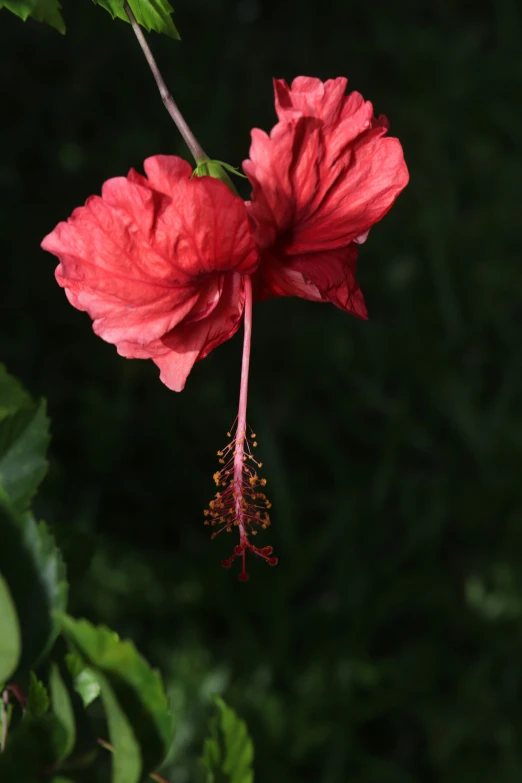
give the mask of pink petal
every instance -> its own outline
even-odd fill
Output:
[[[88,312],[94,321],[93,330],[105,340],[116,344],[123,355],[143,358],[165,352],[165,345],[158,346],[158,340],[172,334],[182,321],[185,332],[190,322],[208,321],[220,302],[226,273],[252,273],[258,264],[258,252],[253,241],[252,228],[244,202],[221,182],[211,178],[191,178],[192,169],[188,163],[173,156],[156,156],[144,162],[148,179],[131,170],[128,177],[113,178],[104,184],[101,197],[93,196],[66,221],[61,223],[42,241],[42,247],[60,258],[56,277],[73,306]]]
[[[363,296],[355,277],[357,249],[352,243],[348,248],[339,250],[294,256],[283,258],[273,256],[268,250],[263,254],[262,263],[254,279],[254,293],[257,301],[275,296],[295,296],[314,301],[328,301],[343,310],[363,319],[367,319],[367,311]]]
[[[323,82],[316,78],[300,76],[294,79],[290,89],[284,80],[274,79],[275,102],[277,115],[280,121],[287,121],[293,117],[304,116],[316,117],[329,124],[337,121],[342,110],[345,99],[344,95],[348,79],[341,77]]]
[[[161,371],[160,378],[171,390],[180,391],[184,388],[187,377],[196,361],[204,358],[215,348],[233,336],[239,327],[244,310],[244,295],[243,278],[237,274],[225,276],[223,288],[219,303],[211,315],[198,321],[182,324],[161,340],[167,351],[163,355],[152,357]]]

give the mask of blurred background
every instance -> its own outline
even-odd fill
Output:
[[[270,129],[275,122],[271,78],[303,74],[327,78],[342,75],[391,120],[391,132],[402,140],[412,183],[360,251],[359,276],[371,317],[363,323],[329,306],[284,298],[255,306],[249,419],[256,431],[273,509],[273,527],[262,536],[281,558],[276,569],[252,561],[247,585],[219,566],[231,547],[231,537],[211,542],[201,514],[214,492],[216,455],[236,414],[242,338],[235,337],[194,368],[182,395],[167,390],[152,363],[124,360],[92,333],[89,317],[72,309],[54,280],[55,259],[38,248],[41,238],[111,177],[124,174],[154,153],[188,154],[165,110],[131,29],[86,0],[63,0],[66,37],[43,25],[0,12],[0,250],[0,358],[33,394],[47,397],[53,432],[50,472],[37,501],[37,511],[61,531],[72,578],[72,610],[131,637],[165,677],[179,729],[164,773],[172,783],[192,782],[214,693],[221,693],[246,720],[254,739],[258,783],[515,783],[522,780],[522,278],[520,229],[522,204],[520,11],[515,0],[439,0],[360,3],[332,0],[177,0],[175,17],[182,43],[153,34],[148,38],[168,84],[201,144],[213,156],[237,165],[248,155],[251,127]]]

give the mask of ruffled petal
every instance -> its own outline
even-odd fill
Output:
[[[330,302],[341,309],[363,319],[367,318],[367,311],[363,296],[355,277],[357,254],[357,247],[352,244],[346,249],[293,256],[283,258],[274,256],[270,251],[264,251],[260,268],[254,277],[254,299],[262,300],[277,296],[296,296],[313,301]]]
[[[194,332],[202,322],[210,335],[215,330],[211,323],[216,310],[219,335],[226,320],[222,309],[231,289],[225,278],[254,273],[258,263],[258,251],[254,242],[252,225],[244,202],[221,181],[208,177],[192,177],[191,165],[173,156],[155,156],[144,161],[147,178],[132,170],[127,177],[113,178],[104,184],[101,197],[93,196],[66,221],[61,223],[42,241],[42,247],[60,258],[55,277],[73,306],[88,313],[93,320],[94,331],[105,340],[115,344],[122,355],[139,358],[164,356],[172,342],[176,354],[191,354],[191,349],[183,352],[183,335],[188,334],[192,345]]]
[[[288,87],[284,81],[275,81],[276,107],[280,121],[268,135],[256,129],[252,131],[250,159],[244,162],[243,168],[252,185],[252,197],[247,206],[256,230],[256,240],[262,249],[271,249],[273,255],[283,257],[340,249],[366,235],[372,226],[384,216],[408,181],[409,177],[399,140],[385,136],[389,124],[385,117],[374,118],[372,105],[356,92],[344,97],[345,79],[336,79],[323,83],[316,79],[300,77]]]
[[[308,116],[315,117],[329,124],[337,121],[343,108],[346,99],[344,95],[348,80],[342,77],[324,82],[317,78],[299,76],[293,80],[290,88],[284,80],[274,79],[275,104],[277,116],[280,121],[284,121],[301,116]]]
[[[160,378],[171,390],[180,391],[184,388],[187,377],[196,361],[204,358],[215,348],[233,336],[239,328],[244,308],[244,289],[243,278],[237,274],[225,276],[220,301],[210,316],[195,321],[182,324],[170,333],[162,338],[162,344],[168,350],[161,355],[152,358],[160,369]]]

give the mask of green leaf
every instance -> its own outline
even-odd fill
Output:
[[[22,511],[28,507],[31,498],[36,491],[47,470],[46,454],[50,439],[49,427],[45,401],[34,402],[28,394],[24,391],[16,380],[7,374],[4,367],[0,364],[0,486],[9,497],[17,510]]]
[[[8,374],[4,365],[0,362],[0,422],[7,416],[17,412],[20,408],[27,407],[32,405],[32,400],[30,396],[24,389],[17,379]]]
[[[0,9],[5,7],[24,21],[29,17],[41,22],[45,22],[56,29],[61,33],[65,33],[65,25],[60,12],[61,5],[59,0],[0,0]]]
[[[252,742],[245,723],[237,715],[221,698],[215,696],[214,701],[218,709],[218,715],[212,719],[210,723],[211,737],[205,741],[204,754],[202,759],[203,765],[207,772],[207,783],[253,783],[254,777],[252,766],[254,752]]]
[[[171,741],[171,718],[168,710],[167,701],[159,673],[152,669],[130,641],[121,641],[117,634],[105,627],[95,627],[85,620],[76,620],[61,613],[58,617],[65,638],[82,657],[96,677],[101,688],[101,695],[107,715],[112,743],[115,749],[113,764],[113,783],[130,783],[156,768],[165,756]]]
[[[16,612],[21,633],[22,647],[16,671],[9,676],[15,678],[30,670],[37,661],[51,646],[58,632],[58,628],[51,615],[52,610],[64,611],[67,603],[67,586],[65,568],[61,555],[45,523],[36,523],[31,514],[17,515],[7,503],[0,499],[0,572],[9,590]]]
[[[96,699],[100,694],[100,685],[95,673],[91,669],[86,666],[84,661],[78,653],[69,653],[66,657],[66,663],[74,683],[75,689],[82,699],[85,708]]]
[[[0,682],[5,682],[9,680],[16,669],[21,655],[21,633],[14,602],[7,583],[0,572]],[[2,528],[0,523],[0,532]]]
[[[76,739],[76,727],[73,709],[70,697],[57,665],[53,663],[50,670],[49,684],[51,696],[53,712],[59,720],[64,728],[64,733],[62,742],[58,750],[58,760],[60,761],[67,758],[73,750]]]
[[[46,687],[37,677],[33,671],[31,671],[28,695],[25,710],[29,716],[37,718],[45,715],[48,711],[50,703]]]
[[[169,36],[176,39],[180,38],[179,34],[172,20],[171,16],[173,9],[168,0],[128,0],[129,5],[138,23],[148,31],[153,30],[160,33],[164,33]],[[125,0],[92,0],[95,4],[99,5],[108,11],[111,15],[113,19],[117,18],[130,22],[124,9]]]
[[[142,756],[139,743],[132,726],[125,713],[111,684],[111,679],[99,673],[102,698],[107,718],[109,733],[113,747],[112,783],[137,783],[141,780],[142,762]]]
[[[91,717],[87,713],[81,696],[77,691],[73,674],[80,674],[85,667],[83,660],[77,653],[71,654],[67,652],[68,646],[64,638],[60,636],[57,640],[50,655],[49,679],[50,685],[58,673],[67,698],[60,698],[59,690],[55,689],[51,691],[53,698],[52,702],[53,710],[67,730],[71,747],[66,749],[67,757],[67,769],[83,768],[91,765],[98,754],[99,748]],[[59,702],[63,703],[66,707],[60,708]],[[53,673],[53,666],[57,671]]]
[[[8,783],[35,783],[43,778],[42,773],[55,765],[58,759],[58,749],[62,741],[63,727],[58,719],[53,715],[49,713],[43,717],[24,719],[18,726],[16,730],[8,733],[6,746],[4,753],[0,754],[0,781]]]

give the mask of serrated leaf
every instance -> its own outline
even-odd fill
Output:
[[[207,772],[207,783],[253,783],[254,777],[252,766],[254,752],[252,742],[245,723],[221,698],[215,697],[214,701],[219,713],[210,721],[211,737],[205,741],[202,763]]]
[[[8,681],[17,668],[21,653],[21,633],[15,606],[12,596],[7,583],[0,572],[0,683]]]
[[[49,427],[45,401],[34,402],[15,379],[7,374],[4,367],[0,365],[0,487],[7,494],[18,512],[25,510],[44,476],[48,466],[46,455],[50,439]]]
[[[176,39],[180,38],[179,34],[172,20],[171,16],[173,9],[168,0],[128,0],[129,5],[138,23],[148,31],[154,30],[154,31],[165,34]],[[125,0],[92,0],[95,4],[99,5],[110,13],[113,19],[118,18],[124,21],[129,22],[127,15],[124,8]]]
[[[76,739],[76,727],[73,709],[70,697],[57,665],[53,663],[50,670],[49,683],[53,712],[59,720],[64,728],[64,732],[62,740],[58,749],[58,760],[61,761],[69,756],[73,749]]]
[[[111,741],[115,748],[113,775],[120,775],[123,768],[131,776],[123,757],[126,753],[132,760],[132,775],[137,770],[137,775],[148,773],[159,765],[165,756],[171,741],[171,720],[164,691],[159,673],[152,669],[130,641],[121,641],[117,634],[105,627],[96,627],[84,620],[77,620],[62,614],[59,619],[64,636],[85,661],[98,680],[109,723]],[[127,780],[122,777],[113,778],[113,782]],[[121,738],[116,735],[118,731],[122,732]]]
[[[8,373],[4,365],[0,362],[0,422],[7,416],[14,413],[20,409],[32,405],[32,399],[22,386],[18,380]]]
[[[27,715],[36,718],[41,717],[48,712],[50,704],[48,692],[44,684],[37,677],[35,673],[31,670],[30,675],[29,689],[25,709]]]
[[[45,22],[56,29],[61,33],[65,33],[65,25],[60,12],[61,6],[59,0],[0,0],[0,9],[5,8],[19,17],[24,21],[29,17],[41,22]]]
[[[64,611],[67,603],[67,583],[63,560],[45,523],[36,523],[31,514],[18,515],[4,500],[0,500],[0,573],[8,587],[16,611],[21,634],[22,647],[16,671],[10,675],[13,679],[30,670],[46,650],[50,648],[58,632],[57,626],[51,615],[52,610]]]

